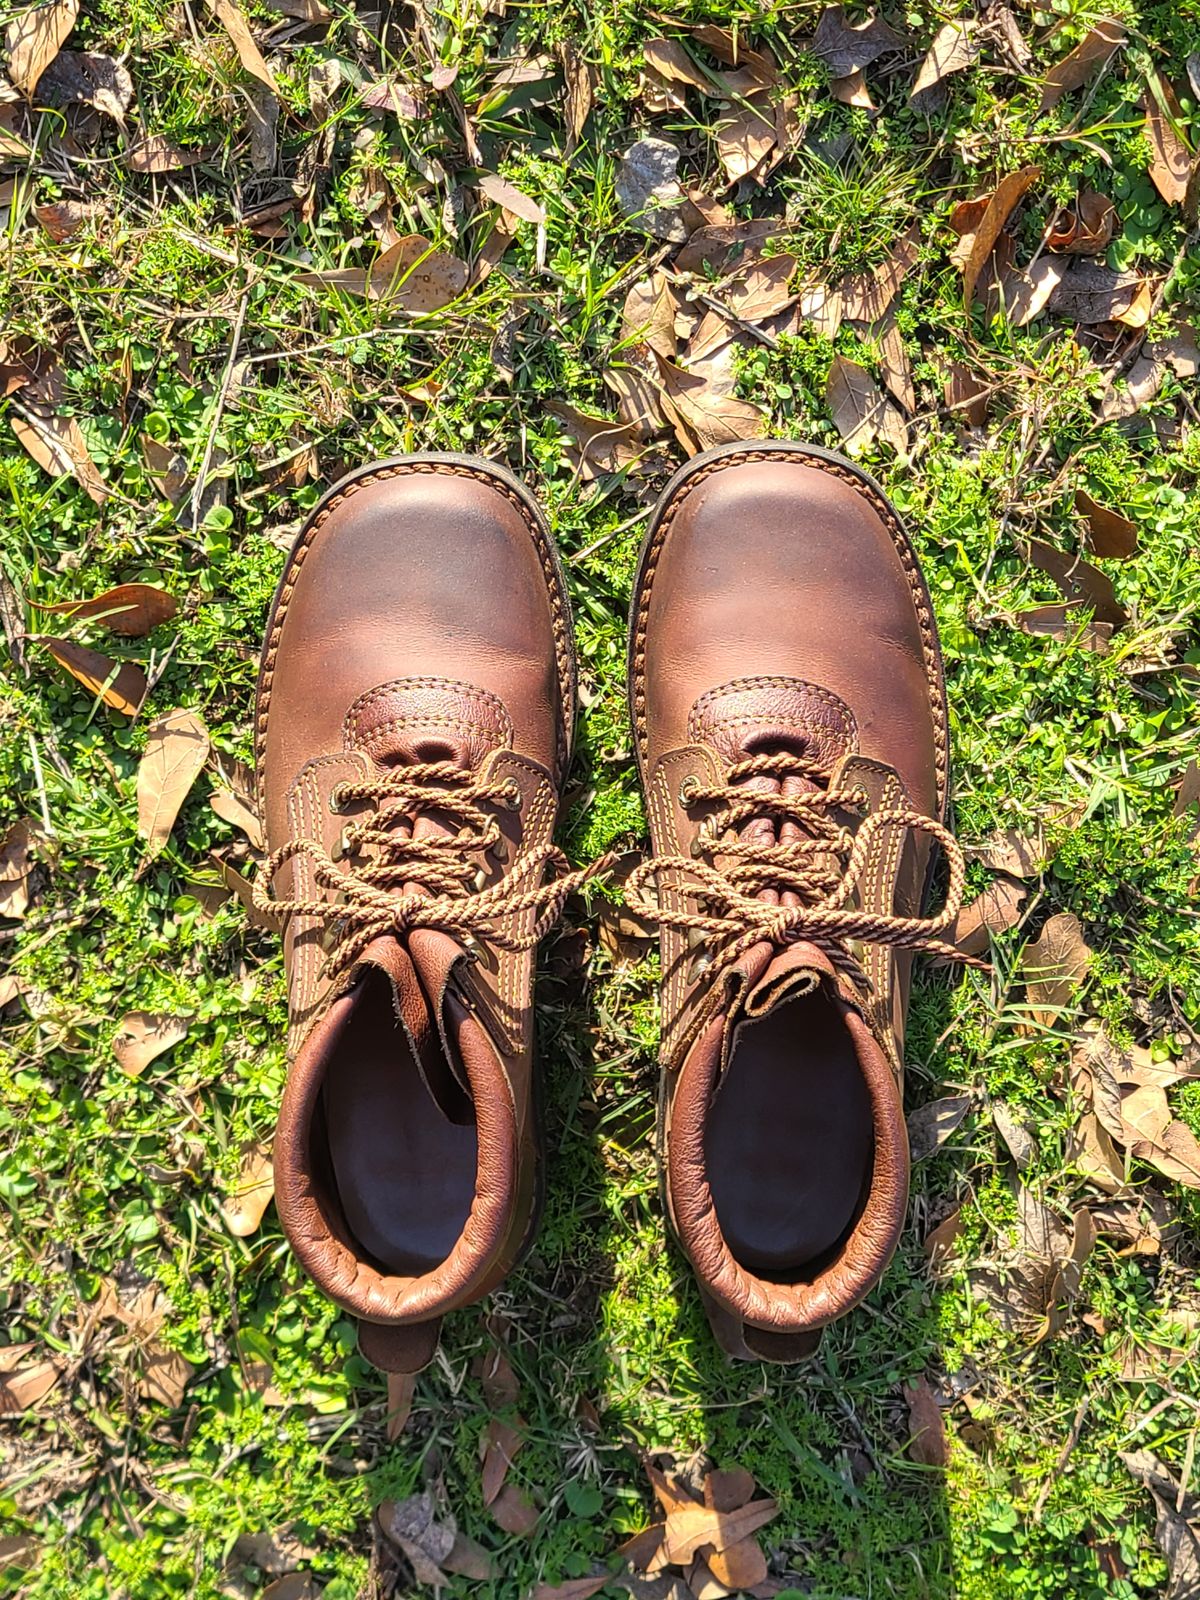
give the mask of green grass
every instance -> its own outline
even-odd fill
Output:
[[[1123,1350],[1155,1335],[1191,1350],[1177,1323],[1199,1309],[1196,1196],[1136,1166],[1138,1186],[1166,1195],[1184,1226],[1159,1257],[1097,1244],[1063,1333],[1038,1347],[1003,1331],[972,1289],[970,1273],[1008,1247],[1015,1217],[1011,1167],[986,1107],[1002,1099],[1038,1136],[1027,1182],[1061,1215],[1098,1196],[1070,1165],[1069,1037],[1087,1012],[1171,1055],[1195,1047],[1200,997],[1192,818],[1173,818],[1174,785],[1195,753],[1200,594],[1200,455],[1194,398],[1174,379],[1131,421],[1097,424],[1098,372],[1113,354],[1045,318],[1020,331],[962,304],[948,210],[1026,161],[1044,167],[1021,218],[1028,253],[1053,205],[1087,182],[1113,196],[1122,222],[1110,263],[1173,276],[1154,333],[1200,302],[1200,249],[1149,184],[1139,98],[1146,67],[1174,70],[1195,45],[1196,3],[1122,3],[1131,42],[1095,90],[1038,115],[1040,73],[1086,31],[1090,10],[1017,15],[1031,41],[1065,19],[1026,79],[979,64],[951,80],[946,111],[927,119],[907,105],[910,65],[868,68],[878,117],[833,102],[824,70],[800,49],[820,7],[682,6],[669,27],[624,0],[429,14],[488,163],[546,206],[544,252],[528,222],[487,284],[425,321],[296,281],[302,270],[370,261],[374,188],[389,185],[395,226],[467,255],[480,228],[446,194],[473,173],[445,96],[413,123],[367,116],[358,89],[374,76],[427,77],[406,12],[391,14],[384,50],[350,9],[278,51],[280,156],[272,174],[250,170],[244,75],[206,8],[103,0],[85,5],[71,45],[127,56],[144,128],[212,152],[202,165],[153,179],[124,172],[111,122],[56,154],[62,115],[49,112],[5,216],[0,327],[64,351],[68,403],[115,495],[101,513],[71,479],[50,479],[0,427],[1,567],[30,604],[148,579],[177,596],[180,616],[141,642],[27,608],[26,671],[10,663],[0,713],[0,796],[13,817],[47,810],[54,830],[29,915],[3,947],[28,992],[0,1030],[0,1315],[7,1339],[65,1359],[58,1388],[0,1433],[0,1535],[31,1535],[30,1566],[0,1574],[0,1594],[30,1600],[150,1600],[260,1594],[269,1577],[230,1557],[238,1535],[291,1527],[330,1600],[371,1595],[372,1507],[433,1480],[462,1526],[497,1554],[497,1600],[587,1572],[650,1515],[640,1455],[658,1450],[747,1465],[782,1509],[763,1537],[775,1572],[819,1600],[1099,1600],[1165,1593],[1152,1507],[1115,1452],[1147,1445],[1180,1470],[1200,1400],[1196,1362],[1122,1379]],[[624,615],[651,485],[618,477],[581,485],[545,399],[613,414],[600,374],[618,337],[623,295],[659,248],[626,225],[612,191],[619,152],[649,127],[682,145],[688,182],[717,187],[709,101],[651,118],[639,94],[639,44],[699,20],[720,20],[773,47],[815,139],[855,141],[839,163],[799,154],[733,210],[782,216],[804,272],[870,268],[916,220],[923,248],[896,307],[921,397],[911,462],[879,445],[866,459],[906,516],[929,575],[950,674],[957,828],[964,843],[1041,818],[1056,852],[1020,927],[1001,937],[990,974],[923,973],[914,991],[907,1056],[911,1106],[970,1085],[976,1105],[945,1148],[915,1171],[911,1226],[887,1279],[802,1368],[728,1367],[714,1349],[690,1275],[664,1233],[651,1148],[656,1016],[654,961],[619,967],[592,941],[582,974],[549,943],[537,997],[550,1126],[549,1206],[534,1254],[498,1295],[530,1437],[513,1474],[545,1507],[532,1540],[504,1537],[481,1505],[476,1443],[488,1411],[472,1365],[490,1341],[482,1309],[452,1317],[401,1441],[386,1440],[384,1382],[356,1356],[352,1326],[298,1274],[271,1211],[251,1240],[232,1239],[219,1209],[246,1140],[269,1137],[284,1075],[284,994],[277,941],[248,927],[236,900],[206,914],[190,889],[217,881],[209,856],[238,838],[210,809],[202,775],[162,856],[140,875],[133,782],[146,728],[98,705],[49,659],[39,628],[163,669],[146,710],[196,709],[222,755],[247,761],[257,648],[288,537],[328,481],[372,457],[417,448],[476,450],[507,461],[547,504],[572,585],[586,701],[563,841],[580,862],[644,831],[624,704]],[[1021,553],[1029,534],[1078,549],[1077,486],[1137,521],[1139,555],[1107,568],[1133,618],[1107,656],[1017,631],[1012,614],[1056,594]],[[740,393],[770,408],[775,433],[837,445],[823,390],[834,350],[873,366],[878,356],[847,327],[833,341],[805,328],[740,355]],[[1076,912],[1098,955],[1078,1008],[1048,1034],[1021,1033],[1018,948],[1054,910]],[[158,1286],[167,1316],[160,1337],[195,1366],[177,1409],[141,1396],[138,1337],[87,1312],[105,1283]],[[494,90],[498,65],[568,39],[595,65],[597,106],[585,143],[564,158],[561,105],[537,83]],[[211,444],[226,476],[199,526],[161,497],[142,460],[144,432],[199,466]],[[188,1039],[131,1081],[110,1053],[118,1019],[135,1008],[187,1016]],[[946,1398],[953,1461],[944,1475],[910,1460],[903,1386],[923,1373]],[[967,359],[998,386],[988,427],[971,436],[940,408],[940,362]],[[315,184],[311,221],[293,213],[270,242],[231,225],[238,212],[278,199],[292,182]],[[98,217],[64,245],[46,238],[28,207],[63,196],[98,201]],[[962,1254],[944,1277],[931,1277],[920,1238],[961,1204]],[[317,446],[321,481],[271,488],[270,466],[305,441]],[[889,18],[924,50],[944,15],[916,5]],[[1177,1113],[1200,1129],[1200,1091],[1174,1091]],[[266,1364],[286,1405],[265,1405],[252,1363]],[[1089,1405],[1065,1471],[1059,1456],[1085,1395]],[[511,339],[511,384],[493,360],[497,332]],[[233,385],[216,405],[240,318]],[[251,5],[259,31],[280,17]]]

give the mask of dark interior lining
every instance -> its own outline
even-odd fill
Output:
[[[367,972],[355,992],[353,1008],[329,1059],[313,1129],[314,1168],[326,1167],[353,1245],[385,1272],[408,1277],[440,1266],[460,1238],[476,1189],[477,1137],[474,1122],[451,1122],[432,1098],[394,1011],[390,980],[383,971]]]
[[[792,999],[762,1020],[742,1023],[736,1033],[731,1060],[709,1112],[704,1148],[718,1224],[736,1260],[747,1270],[780,1282],[812,1280],[835,1255],[857,1222],[870,1187],[874,1142],[871,1100],[850,1035],[824,991]]]

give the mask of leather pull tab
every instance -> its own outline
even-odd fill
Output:
[[[428,1322],[401,1325],[358,1322],[358,1340],[360,1352],[366,1360],[381,1371],[411,1375],[420,1371],[431,1362],[437,1350],[442,1319],[438,1318]]]
[[[822,1332],[821,1328],[796,1332],[773,1332],[748,1325],[701,1289],[701,1296],[712,1331],[723,1352],[732,1360],[764,1361],[781,1364],[791,1364],[807,1358],[819,1348]]]

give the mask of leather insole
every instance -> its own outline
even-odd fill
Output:
[[[820,991],[788,1002],[761,1020],[743,1023],[737,1031],[731,1060],[710,1109],[705,1145],[711,1191],[721,1230],[737,1261],[749,1270],[784,1281],[816,1272],[849,1232],[857,1218],[871,1178],[873,1147],[871,1103],[851,1038],[829,1000]]]
[[[451,1122],[429,1094],[404,1032],[395,1018],[390,983],[384,972],[364,975],[350,1016],[328,1064],[322,1091],[325,1132],[332,1175],[347,1226],[364,1253],[386,1271],[404,1276],[418,1275],[443,1263],[460,1236],[476,1191],[477,1134],[473,1121]]]

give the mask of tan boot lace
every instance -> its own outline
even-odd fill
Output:
[[[689,809],[700,804],[716,805],[693,844],[693,857],[673,856],[651,859],[634,870],[626,885],[626,901],[637,916],[688,932],[708,935],[716,946],[703,970],[710,981],[760,942],[781,946],[803,940],[822,950],[838,970],[866,989],[869,985],[861,964],[847,944],[854,940],[928,952],[983,967],[936,936],[958,916],[965,879],[965,861],[955,838],[940,822],[904,807],[868,814],[854,833],[831,814],[837,809],[860,811],[869,798],[861,788],[825,787],[787,796],[780,792],[785,776],[825,780],[829,774],[817,763],[789,753],[755,756],[730,767],[721,786],[686,780],[680,796]],[[865,911],[849,905],[878,837],[889,827],[906,827],[932,836],[946,852],[950,878],[943,908],[931,917],[905,917]],[[798,823],[805,836],[772,842],[746,837],[727,839],[721,836],[754,820]],[[685,894],[703,908],[693,911],[660,905],[660,874],[679,873]],[[750,778],[780,779],[780,790],[770,793],[740,787]],[[734,863],[718,870],[701,856],[716,854]]]
[[[485,942],[511,952],[533,948],[557,920],[567,898],[607,864],[603,861],[573,873],[562,850],[547,844],[518,855],[505,878],[490,887],[483,886],[481,869],[468,857],[497,847],[503,834],[488,805],[516,809],[521,792],[513,779],[485,779],[450,762],[411,764],[369,781],[341,783],[330,794],[335,810],[357,801],[371,803],[375,810],[345,827],[335,853],[339,860],[370,855],[365,864],[341,871],[320,843],[293,839],[265,861],[254,884],[254,903],[265,915],[314,917],[324,924],[322,943],[327,952],[322,977],[335,977],[351,965],[375,938],[416,928],[437,929],[463,941],[476,960]],[[282,900],[274,895],[271,884],[281,866],[302,855],[312,861],[317,884],[334,893],[332,898]],[[394,827],[399,820],[411,821],[422,810],[448,814],[459,825],[454,833],[409,837]],[[503,922],[533,911],[533,922],[519,933],[503,927]],[[563,874],[545,885],[540,879],[549,865]],[[421,892],[395,892],[415,882]]]

